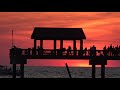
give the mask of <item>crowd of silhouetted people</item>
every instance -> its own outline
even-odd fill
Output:
[[[88,52],[90,56],[96,56],[97,53],[100,53],[101,57],[102,55],[105,56],[119,56],[120,54],[120,46],[116,45],[118,46],[113,46],[111,43],[110,46],[106,47],[106,44],[103,48],[103,50],[96,50],[96,48],[94,44],[91,48],[90,46],[90,49],[87,50],[90,52]],[[86,55],[87,49],[86,47],[84,50],[85,51],[85,55]]]
[[[89,55],[90,56],[96,56],[98,52],[100,54],[98,55],[105,56],[116,56],[120,55],[120,46],[116,45],[118,46],[113,46],[111,43],[111,45],[107,47],[105,46],[104,45],[103,50],[97,50],[95,45],[94,45],[88,49],[86,48],[85,48],[82,50],[77,50],[77,49],[76,47],[73,51],[71,47],[72,46],[68,46],[67,50],[66,48],[62,48],[54,50],[51,50],[51,52],[49,52],[49,55],[63,55],[64,52],[66,55],[73,55],[71,54],[83,56],[84,55],[85,56]],[[46,50],[39,46],[35,49],[34,47],[32,48],[24,49],[24,52],[25,55],[44,55],[46,52],[47,54]],[[13,46],[10,52],[11,55],[22,55],[23,53],[22,49],[23,51],[23,49],[19,48],[15,46]]]
[[[111,43],[111,45],[107,47],[105,46],[103,49],[104,54],[112,56],[118,56],[120,53],[120,46],[116,45],[118,46],[113,46]]]

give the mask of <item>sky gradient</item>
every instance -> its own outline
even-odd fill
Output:
[[[24,48],[33,47],[33,40],[31,40],[31,35],[33,31],[34,27],[63,27],[72,28],[70,27],[79,28],[83,28],[84,32],[86,35],[86,39],[84,42],[84,48],[86,47],[90,48],[89,47],[93,45],[97,46],[97,49],[102,49],[105,45],[109,46],[107,45],[113,44],[114,46],[119,45],[120,39],[120,24],[120,12],[0,12],[0,48],[2,52],[1,51],[0,58],[0,64],[6,65],[10,65],[9,62],[9,50],[11,47],[11,31],[14,30],[14,44],[19,47]],[[28,63],[28,65],[53,66],[64,66],[66,62],[71,66],[89,66],[88,61],[70,61],[66,60],[62,61],[44,60],[45,61],[39,60],[29,60]],[[53,48],[53,42],[51,41],[45,41],[44,44],[44,48]],[[107,66],[120,66],[120,61],[109,61]],[[71,46],[73,45],[72,41],[65,41],[64,47],[66,47],[67,48],[70,44]],[[77,46],[79,49],[79,43],[77,40]],[[58,42],[57,48],[59,48],[59,44]]]

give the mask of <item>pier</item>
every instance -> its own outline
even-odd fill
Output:
[[[20,64],[20,78],[24,78],[24,64],[27,64],[27,60],[30,59],[42,59],[40,60],[50,59],[48,60],[58,59],[62,60],[67,59],[72,60],[70,59],[79,60],[89,60],[89,65],[92,65],[92,78],[95,78],[96,69],[96,65],[101,65],[101,78],[105,78],[105,65],[107,65],[107,61],[110,60],[120,60],[120,50],[117,50],[117,53],[112,54],[111,52],[113,51],[105,49],[103,50],[98,50],[84,49],[84,41],[86,38],[85,34],[84,33],[82,28],[51,28],[35,27],[31,36],[31,39],[33,39],[34,44],[32,48],[23,49],[14,47],[10,49],[10,64],[14,65],[13,66],[13,78],[16,78],[16,64]],[[53,40],[54,42],[53,49],[45,49],[43,48],[43,44],[44,40]],[[65,40],[68,40],[73,41],[73,50],[70,46],[68,49],[64,48],[63,44]],[[79,40],[80,42],[80,47],[78,50],[76,47],[76,40]],[[56,48],[57,44],[57,40],[60,40],[60,48],[58,49]],[[39,45],[37,45],[37,43],[39,40]]]

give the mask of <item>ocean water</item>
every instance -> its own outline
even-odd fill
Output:
[[[35,66],[37,67],[33,66],[25,66],[25,74],[24,72],[25,78],[69,78],[68,73],[66,67],[43,67]],[[69,67],[71,74],[72,78],[92,78],[91,75],[92,71],[90,70],[93,70],[89,67]],[[120,78],[120,67],[112,67],[114,68],[107,67],[105,71],[105,77],[108,78]],[[101,78],[101,69],[98,67],[97,66],[96,73],[96,78]],[[11,75],[7,75],[1,76],[0,74],[0,78],[12,78],[12,77]],[[18,66],[17,68],[19,69]],[[19,78],[18,76],[17,78]]]

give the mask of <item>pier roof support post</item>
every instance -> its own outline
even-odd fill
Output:
[[[60,49],[63,49],[63,40],[60,40]]]
[[[105,78],[105,65],[101,65],[101,78]]]
[[[76,40],[73,40],[73,45],[74,55],[76,55]]]
[[[80,43],[80,50],[83,50],[83,40],[81,38]]]
[[[56,40],[54,40],[54,55],[56,55]]]
[[[83,56],[83,50],[82,52],[83,48],[83,40],[81,38],[80,43],[80,48],[79,55]]]
[[[16,64],[13,64],[13,76],[12,74],[13,78],[16,78]]]
[[[96,70],[95,71],[96,67],[95,69],[95,64],[93,64],[92,67],[92,78],[95,78],[95,74]]]
[[[24,64],[20,64],[20,78],[24,78]]]
[[[43,48],[43,40],[40,40],[40,47]]]
[[[36,49],[37,41],[38,40],[34,40],[34,49]]]

